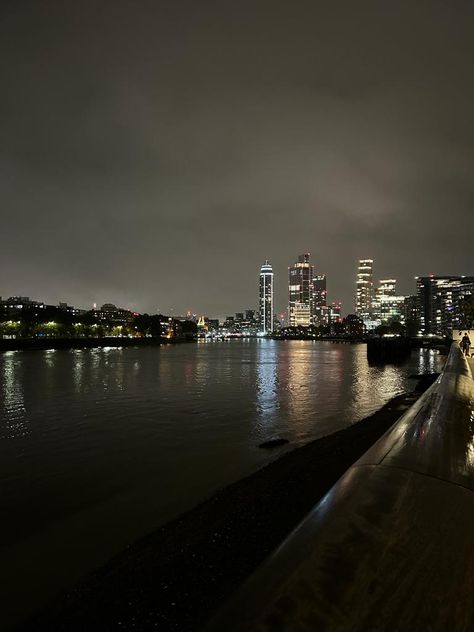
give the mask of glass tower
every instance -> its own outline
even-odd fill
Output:
[[[259,294],[259,304],[260,326],[260,331],[264,333],[271,333],[273,329],[274,314],[273,309],[273,273],[272,266],[267,259],[260,269]]]
[[[471,323],[465,323],[462,307],[463,303],[474,295],[474,276],[430,276],[417,278],[417,294],[420,323],[422,332],[426,334],[434,334],[451,335],[453,329],[459,329],[465,327],[470,327]]]
[[[312,310],[312,286],[314,274],[314,267],[310,263],[310,254],[306,253],[298,256],[298,260],[293,266],[289,268],[289,298],[288,313],[290,326],[308,326],[311,324]]]
[[[355,310],[357,315],[365,321],[370,320],[372,317],[374,296],[373,277],[373,259],[363,259],[359,260],[356,287],[356,291]]]
[[[328,324],[327,292],[326,283],[326,275],[315,275],[312,280],[312,324],[318,326]]]

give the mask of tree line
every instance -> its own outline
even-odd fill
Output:
[[[111,336],[170,337],[191,336],[197,333],[197,325],[191,321],[177,321],[161,314],[151,315],[147,314],[131,315],[129,322],[118,322],[111,317],[98,319],[96,314],[93,310],[77,315],[58,307],[48,306],[41,308],[37,306],[25,307],[14,314],[8,313],[4,306],[0,306],[0,336],[10,336],[25,338],[44,336],[51,337],[98,337]]]

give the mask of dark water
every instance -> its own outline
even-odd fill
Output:
[[[269,453],[256,447],[264,440],[279,435],[289,438],[291,448],[332,432],[367,416],[396,394],[413,387],[408,374],[438,371],[444,360],[431,351],[414,352],[409,364],[402,367],[368,367],[365,345],[338,345],[322,342],[253,340],[182,345],[174,347],[21,352],[0,353],[0,469],[2,590],[13,613],[21,600],[23,613],[100,564],[127,544],[230,482],[258,469],[283,451]]]

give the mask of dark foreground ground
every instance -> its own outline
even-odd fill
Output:
[[[396,397],[376,413],[353,426],[288,453],[256,473],[224,489],[208,500],[134,544],[62,598],[23,629],[31,631],[45,630],[57,632],[126,630],[197,631],[253,570],[271,553],[348,468],[385,432],[434,380],[437,376],[424,376],[418,383],[414,392]]]

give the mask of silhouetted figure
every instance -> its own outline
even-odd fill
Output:
[[[461,340],[460,345],[461,349],[465,356],[469,356],[469,354],[471,343],[469,336],[468,336],[466,332]]]

